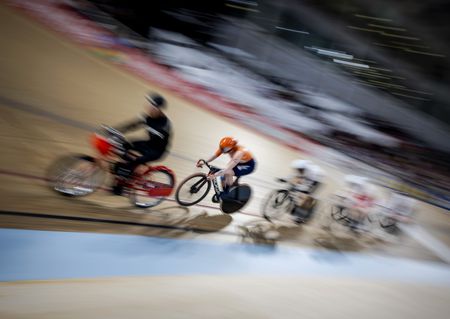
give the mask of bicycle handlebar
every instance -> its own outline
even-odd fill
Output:
[[[221,170],[220,168],[213,166],[208,163],[203,159],[201,159],[197,162],[200,163],[201,163],[207,166],[210,171],[210,172],[214,173]]]
[[[107,138],[109,142],[113,145],[115,149],[114,153],[121,155],[124,153],[127,144],[129,143],[125,136],[118,130],[110,126],[103,124],[102,124],[97,132],[99,134],[105,138]]]
[[[114,137],[119,137],[121,139],[125,139],[124,135],[118,130],[114,128],[103,124],[102,126],[101,124],[101,128],[105,130],[105,131],[111,135],[116,136]]]
[[[211,169],[211,165],[210,165],[203,159],[201,159],[197,162],[200,163],[201,163],[205,165],[210,169]]]

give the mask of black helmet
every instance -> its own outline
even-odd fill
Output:
[[[150,93],[145,96],[148,102],[154,106],[158,108],[164,108],[166,105],[166,100],[161,96],[157,94]]]

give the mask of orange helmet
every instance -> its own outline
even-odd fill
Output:
[[[231,137],[223,137],[220,141],[219,146],[222,151],[222,152],[227,153],[233,149],[237,144],[237,140]]]

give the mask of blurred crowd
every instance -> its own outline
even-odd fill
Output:
[[[449,158],[447,154],[443,154],[424,147],[411,147],[406,145],[392,148],[381,147],[375,144],[365,143],[357,139],[339,134],[337,134],[329,144],[351,156],[352,156],[401,178],[415,186],[430,191],[435,194],[439,194],[448,200],[450,192],[450,171],[448,165]]]

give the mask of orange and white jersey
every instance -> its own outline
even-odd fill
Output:
[[[239,163],[245,163],[253,159],[253,155],[245,148],[242,146],[237,145],[236,147],[226,154],[230,155],[231,158],[233,158],[235,154],[239,151],[243,152],[243,155]],[[216,156],[220,156],[220,155],[224,154],[222,150],[219,148],[215,153]]]

